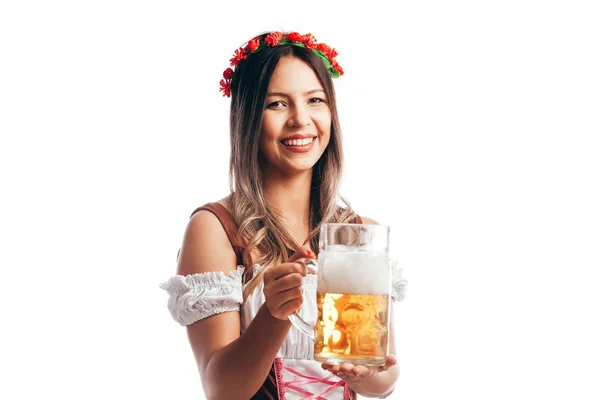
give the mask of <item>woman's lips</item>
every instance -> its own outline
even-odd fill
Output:
[[[288,140],[282,141],[281,143],[284,148],[288,151],[296,153],[304,153],[309,152],[313,148],[315,143],[317,139],[316,137],[313,137],[311,141],[309,143],[305,144],[300,144],[306,141],[306,139],[297,139],[295,140],[296,144],[287,145],[283,142],[288,142]]]

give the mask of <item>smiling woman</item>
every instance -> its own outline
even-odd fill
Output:
[[[315,275],[308,276],[300,258],[314,258],[319,250],[319,230],[324,223],[376,223],[370,219],[359,217],[338,193],[342,170],[342,142],[332,78],[344,73],[335,59],[338,52],[307,34],[271,32],[254,38],[233,54],[232,67],[225,70],[221,84],[223,94],[231,98],[230,136],[231,140],[230,173],[231,193],[221,200],[205,204],[192,213],[184,238],[176,275],[161,286],[170,293],[169,308],[175,320],[187,328],[207,398],[232,399],[296,399],[305,398],[352,399],[358,393],[370,397],[384,397],[392,391],[398,376],[393,341],[385,365],[374,367],[344,363],[340,365],[321,364],[315,361],[312,341],[290,324],[289,315],[301,307],[303,290],[315,290]],[[301,313],[310,320],[311,307],[304,307]]]

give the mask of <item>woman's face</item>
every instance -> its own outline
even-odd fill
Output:
[[[315,165],[325,150],[330,140],[331,114],[326,94],[316,74],[307,64],[295,57],[287,56],[280,59],[274,71],[269,84],[267,93],[266,106],[263,112],[263,120],[260,138],[260,150],[263,157],[263,168],[272,171],[276,170],[284,175],[295,174],[309,170]]]

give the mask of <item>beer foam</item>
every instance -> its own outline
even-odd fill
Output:
[[[353,294],[390,294],[390,271],[388,253],[353,250],[347,251],[322,251],[318,258],[319,265],[318,272],[318,291],[324,293]]]

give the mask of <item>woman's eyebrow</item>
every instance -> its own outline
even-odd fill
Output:
[[[281,92],[271,92],[266,95],[268,96],[273,96],[290,97],[288,94]],[[303,93],[303,96],[307,96],[314,93],[318,92],[322,92],[324,93],[326,92],[322,89],[314,89]]]

